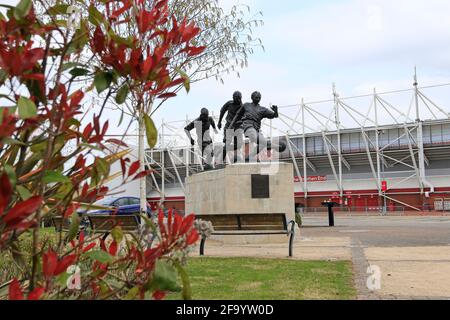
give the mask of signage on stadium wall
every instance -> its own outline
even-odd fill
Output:
[[[307,182],[323,182],[327,181],[327,176],[308,176],[307,178]],[[304,182],[304,178],[302,177],[295,176],[294,178],[294,182]]]
[[[386,192],[388,189],[387,184],[387,180],[386,182],[385,180],[381,182],[381,190],[382,192]]]

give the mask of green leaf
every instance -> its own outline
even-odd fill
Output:
[[[89,251],[85,253],[84,254],[84,255],[93,260],[98,261],[101,263],[109,263],[113,262],[114,258],[108,253],[102,250],[95,250],[93,251]]]
[[[168,291],[177,292],[181,290],[181,289],[177,283],[177,272],[174,266],[165,261],[161,260],[157,260],[155,266],[154,274],[152,280],[151,287],[153,290]]]
[[[19,140],[13,139],[9,137],[5,137],[3,140],[3,143],[7,145],[14,145],[27,146],[27,144]],[[1,118],[0,120],[1,122]]]
[[[31,193],[30,192],[26,187],[19,185],[18,186],[17,184],[16,189],[20,196],[22,200],[26,200],[30,198],[31,197]]]
[[[182,281],[183,287],[182,292],[182,296],[184,300],[192,300],[192,291],[188,274],[181,264],[179,262],[175,262],[175,266]]]
[[[3,120],[3,114],[5,109],[7,110],[6,114],[8,115],[13,114],[16,112],[17,106],[12,106],[14,107],[0,107],[0,124]]]
[[[92,144],[82,143],[80,143],[79,146],[80,147],[86,148],[99,151],[104,152],[102,151],[105,151],[100,148]]]
[[[69,72],[73,77],[82,76],[89,74],[89,70],[82,68],[77,67],[75,68],[74,68]]]
[[[47,149],[47,141],[45,140],[31,145],[30,150],[34,153],[40,153]]]
[[[32,100],[29,99],[24,97],[20,97],[17,104],[18,108],[19,116],[22,119],[26,119],[31,118],[37,115],[37,108],[35,104]]]
[[[78,119],[72,118],[68,120],[67,123],[69,126],[73,126],[77,127],[77,128],[81,126],[81,125],[80,121],[76,120]]]
[[[79,25],[79,27],[75,32],[72,38],[68,48],[67,53],[68,55],[79,51],[83,49],[88,42],[89,40],[89,31],[87,23],[85,19],[81,19]]]
[[[88,20],[93,24],[96,26],[99,26],[105,19],[101,12],[99,11],[98,11],[94,5],[90,5],[88,10],[89,16]]]
[[[119,127],[122,123],[124,116],[124,110],[122,109],[121,115],[119,121],[118,125]]]
[[[112,75],[108,72],[99,72],[95,75],[94,80],[94,84],[96,88],[98,93],[100,93],[109,88],[110,85],[112,81]]]
[[[152,119],[146,114],[145,113],[143,117],[146,130],[147,141],[150,148],[154,148],[157,142],[157,130],[155,125]]]
[[[122,241],[123,237],[123,232],[121,228],[120,227],[116,227],[111,230],[111,234],[113,238],[116,242],[118,244]]]
[[[133,36],[130,36],[126,38],[123,38],[119,36],[111,29],[109,29],[108,32],[108,34],[111,38],[115,42],[120,45],[121,44],[123,44],[129,47],[133,46],[134,39]]]
[[[81,64],[74,62],[66,62],[68,63],[64,63],[62,67],[62,71],[65,71],[72,68],[79,66]]]
[[[135,286],[136,287],[131,288],[128,292],[124,298],[124,300],[134,300],[137,296],[139,293],[139,287]]]
[[[69,7],[69,5],[67,4],[56,4],[56,5],[48,9],[48,11],[51,15],[68,14],[67,10]]]
[[[121,104],[125,102],[128,94],[129,92],[129,88],[128,84],[124,84],[118,91],[115,99],[116,103]]]
[[[13,187],[15,186],[17,182],[17,178],[15,170],[13,166],[9,164],[6,164],[4,167],[4,169],[7,174],[11,184]]]
[[[61,273],[56,279],[57,283],[62,287],[65,288],[67,286],[67,282],[69,278],[71,275],[66,272]]]
[[[70,179],[66,176],[64,176],[61,172],[57,171],[46,171],[44,174],[43,178],[43,182],[46,183],[65,183],[70,182]]]
[[[77,235],[79,230],[80,222],[80,218],[78,214],[79,213],[74,212],[72,215],[71,220],[71,222],[69,230],[67,237],[67,241],[70,241],[74,239]]]
[[[189,93],[190,89],[190,79],[188,75],[182,70],[178,68],[175,68],[175,69],[181,77],[185,78],[184,86],[187,93]]]
[[[8,78],[8,74],[5,70],[1,69],[0,72],[0,81],[2,84],[5,80],[6,82],[7,76]]]
[[[14,17],[18,20],[20,20],[28,14],[32,6],[32,1],[30,0],[21,0],[14,9]]]
[[[95,164],[96,167],[99,173],[104,175],[108,175],[110,170],[110,167],[106,160],[102,158],[97,158]]]

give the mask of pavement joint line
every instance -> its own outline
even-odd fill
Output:
[[[408,259],[402,260],[395,260],[389,259],[391,260],[381,259],[368,259],[372,262],[403,262],[422,263],[431,263],[429,262],[436,263],[450,263],[450,260],[434,260],[430,259],[422,260],[412,260]]]
[[[353,246],[351,252],[352,261],[353,265],[354,273],[354,283],[357,290],[357,299],[362,300],[379,300],[380,296],[375,292],[368,289],[366,283],[368,274],[367,273],[367,269],[370,265],[370,263],[365,256],[363,248],[361,243],[355,243],[356,239],[352,239]]]

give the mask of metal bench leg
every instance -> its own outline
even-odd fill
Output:
[[[289,223],[292,224],[290,232],[289,243],[289,257],[292,257],[293,255],[293,245],[295,234],[295,223],[296,222],[292,221]]]
[[[207,238],[203,238],[203,236],[200,243],[200,256],[204,256],[204,247],[206,239]]]
[[[289,257],[292,257],[293,255],[293,247],[294,233],[292,233],[290,234],[289,245]]]

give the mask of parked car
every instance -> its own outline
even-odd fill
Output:
[[[106,207],[101,209],[96,208],[90,210],[78,211],[78,215],[89,214],[110,214],[114,213],[118,215],[124,215],[139,214],[140,210],[140,199],[137,197],[123,196],[125,197],[108,197],[93,203],[94,206],[101,207]],[[81,220],[81,225],[84,227],[88,227],[89,223],[86,216]],[[146,212],[148,217],[152,217],[152,212],[149,204],[147,202],[147,208]],[[138,217],[139,222],[141,217]]]
[[[116,211],[116,215],[123,215],[138,214],[140,211],[140,199],[137,197],[133,197],[126,196],[122,197],[108,197],[98,201],[93,204],[94,206],[109,207],[104,209],[98,209],[98,208],[86,211],[79,211],[79,214],[85,214],[83,213],[92,214],[111,214]],[[147,204],[147,214],[150,218],[151,214],[151,209],[149,204]]]

